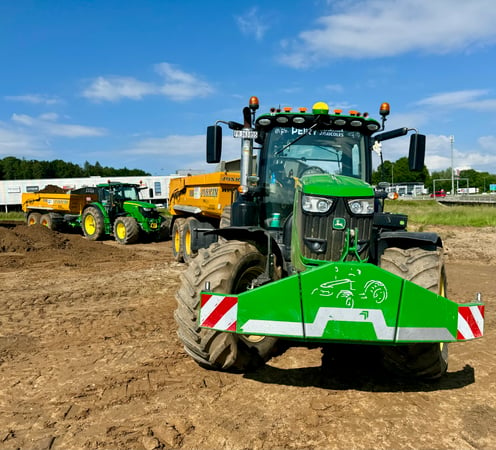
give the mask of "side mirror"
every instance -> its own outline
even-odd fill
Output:
[[[421,134],[416,133],[411,135],[410,139],[409,156],[409,169],[412,171],[422,171],[424,167],[425,154],[426,142],[426,136]]]
[[[221,159],[222,143],[222,130],[221,126],[217,125],[207,127],[207,136],[206,157],[207,163],[219,163]]]

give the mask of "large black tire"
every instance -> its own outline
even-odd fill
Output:
[[[41,214],[37,212],[30,212],[27,217],[26,221],[28,225],[29,226],[33,225],[40,224]]]
[[[174,314],[178,327],[178,335],[186,351],[197,363],[206,368],[241,372],[257,368],[264,364],[270,357],[277,341],[275,337],[259,336],[245,336],[198,327],[198,316],[200,305],[200,293],[205,287],[205,282],[209,281],[211,291],[234,294],[246,291],[252,280],[262,274],[265,268],[266,258],[251,244],[238,241],[229,241],[220,243],[214,243],[207,249],[201,249],[198,255],[181,275],[181,284],[176,296],[178,306]]]
[[[446,296],[447,283],[443,258],[443,250],[439,248],[434,250],[430,250],[419,248],[402,249],[398,248],[387,248],[381,258],[380,267],[442,296]],[[402,376],[430,379],[437,379],[446,373],[448,365],[448,345],[444,343],[417,343],[395,346],[383,346],[384,366],[391,371]]]
[[[226,228],[231,226],[231,206],[226,206],[223,210],[221,214],[221,216],[219,224],[219,229],[222,228]],[[221,242],[225,242],[228,241],[224,238],[219,236],[218,241]]]
[[[231,206],[227,206],[222,210],[220,221],[219,228],[225,228],[230,226],[231,224]]]
[[[155,233],[154,237],[156,241],[165,241],[169,239],[170,239],[170,219],[166,218],[161,224],[159,231]]]
[[[117,242],[124,245],[131,244],[137,242],[139,238],[139,234],[140,230],[137,221],[133,217],[125,216],[123,217],[119,217],[115,220],[113,228],[114,233],[114,237]]]
[[[174,221],[172,229],[172,237],[171,235],[172,243],[172,252],[175,260],[180,263],[184,262],[183,239],[183,231],[185,219],[183,218],[179,218]]]
[[[93,206],[90,206],[83,212],[81,222],[82,229],[84,234],[87,239],[94,241],[102,239],[105,233],[104,219],[102,214],[99,209]]]

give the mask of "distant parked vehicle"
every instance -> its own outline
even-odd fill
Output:
[[[431,198],[438,197],[446,197],[446,192],[443,190],[439,190],[441,191],[436,191],[436,192],[431,194],[430,196]]]

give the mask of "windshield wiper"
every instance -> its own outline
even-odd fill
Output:
[[[292,145],[293,145],[304,137],[308,135],[318,124],[317,122],[310,127],[309,127],[305,133],[299,136],[291,142],[287,144],[281,149],[275,153],[275,156],[279,155],[281,153],[285,150]]]

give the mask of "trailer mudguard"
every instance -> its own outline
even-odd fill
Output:
[[[268,335],[307,341],[385,343],[440,342],[453,342],[483,337],[484,305],[481,301],[459,304],[452,301],[369,263],[348,263],[331,262],[236,295],[202,292],[199,321],[201,327],[247,335]]]

